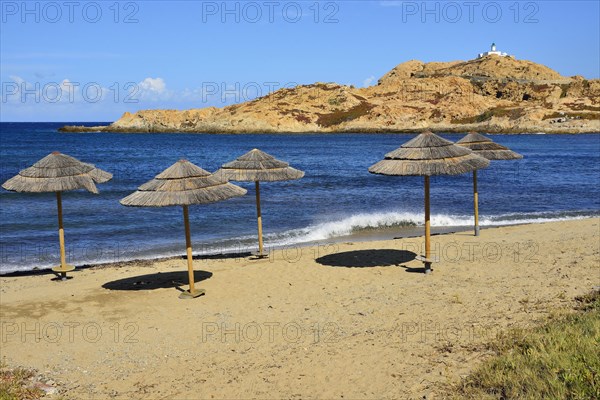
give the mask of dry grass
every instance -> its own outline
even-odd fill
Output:
[[[9,368],[2,362],[0,362],[0,400],[22,400],[37,399],[42,397],[46,394],[38,388],[34,388],[30,386],[30,378],[34,377],[35,373],[33,371],[21,368]]]
[[[598,347],[600,340],[600,292],[579,298],[578,313],[556,318],[543,326],[532,330],[515,330],[490,346],[497,355],[483,364],[472,374],[459,384],[449,389],[448,397],[466,399],[600,399],[600,353]]]

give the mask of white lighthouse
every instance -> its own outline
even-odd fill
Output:
[[[510,56],[505,52],[503,52],[497,51],[497,48],[495,43],[492,43],[490,47],[490,51],[482,53],[479,53],[477,58],[481,58],[490,55],[495,55],[503,57],[505,57]]]

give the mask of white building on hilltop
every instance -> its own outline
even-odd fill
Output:
[[[490,50],[490,51],[482,53],[479,53],[477,58],[481,58],[490,55],[495,55],[503,57],[505,57],[509,56],[507,53],[503,52],[497,51],[496,44],[494,43],[492,43]]]

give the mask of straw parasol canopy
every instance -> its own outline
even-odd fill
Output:
[[[224,164],[215,174],[229,180],[238,181],[255,181],[258,231],[259,252],[255,255],[259,258],[263,258],[267,256],[264,252],[263,246],[262,227],[262,219],[260,201],[260,181],[283,181],[300,179],[304,176],[304,172],[290,167],[288,163],[277,159],[270,155],[256,148],[231,162]]]
[[[304,172],[290,167],[289,163],[279,160],[272,156],[256,148],[231,162],[224,164],[215,174],[225,176],[227,179],[237,181],[283,181],[299,179],[304,176]]]
[[[488,159],[489,160],[506,160],[521,159],[524,157],[520,154],[515,152],[504,146],[494,142],[493,140],[479,133],[471,132],[457,142],[456,144],[470,149],[478,155]]]
[[[6,190],[18,192],[60,192],[81,189],[85,189],[95,194],[98,193],[95,183],[103,183],[109,181],[113,175],[97,168],[93,164],[84,163],[70,156],[57,152],[53,152],[37,162],[30,167],[20,171],[18,175],[6,181],[2,186]]]
[[[144,207],[185,206],[196,204],[205,204],[212,203],[243,195],[247,193],[245,189],[229,183],[186,160],[180,160],[148,182],[140,186],[137,191],[122,199],[120,203],[125,206]]]
[[[57,152],[53,152],[28,168],[21,171],[15,176],[4,183],[2,187],[8,191],[37,193],[44,192],[56,192],[58,213],[60,251],[61,265],[52,269],[53,271],[61,274],[62,278],[66,280],[66,273],[75,269],[73,265],[67,265],[66,260],[62,211],[62,192],[71,190],[84,189],[95,194],[99,193],[95,183],[103,183],[109,181],[113,175],[97,168],[93,164],[84,163],[70,156]]]
[[[385,155],[385,158],[369,168],[369,172],[376,174],[391,175],[416,176],[451,175],[456,175],[487,167],[489,162],[474,154],[468,149],[454,145],[451,141],[445,139],[431,132],[422,133],[395,150]]]
[[[244,195],[248,192],[242,188],[223,180],[186,160],[180,160],[148,182],[140,186],[137,191],[119,201],[123,206],[143,207],[183,206],[189,281],[190,290],[182,293],[181,298],[194,298],[204,294],[204,290],[200,289],[196,290],[194,286],[194,280],[188,206],[195,204],[208,204]]]
[[[425,192],[425,257],[420,257],[425,264],[425,272],[429,273],[431,269],[430,248],[430,213],[429,194],[430,177],[434,175],[456,175],[487,167],[490,162],[486,159],[478,156],[466,148],[458,146],[447,140],[431,132],[424,132],[404,144],[399,148],[385,155],[385,158],[369,168],[369,172],[376,174],[399,176],[424,176]]]
[[[471,150],[476,154],[490,160],[508,160],[523,159],[522,155],[513,151],[506,147],[494,142],[489,138],[481,134],[473,132],[471,132],[457,142],[457,144]],[[479,224],[478,201],[477,176],[477,171],[473,170],[473,177],[474,205],[474,232],[475,236],[479,236]]]

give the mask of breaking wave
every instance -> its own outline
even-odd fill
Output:
[[[390,236],[401,236],[403,228],[407,229],[421,227],[424,223],[424,214],[408,212],[378,212],[374,213],[361,213],[338,219],[316,223],[306,227],[268,234],[264,236],[266,246],[272,248],[337,239],[368,232],[393,232]],[[480,218],[480,226],[485,227],[584,219],[592,217],[600,217],[600,211],[584,211],[521,213],[512,213]],[[193,244],[195,254],[199,255],[229,253],[245,253],[256,249],[256,236],[252,234],[219,240],[209,243],[197,242]],[[182,244],[173,237],[169,243],[157,244],[151,251],[136,251],[120,254],[118,261],[124,261],[179,256],[183,255]],[[473,215],[464,215],[435,214],[431,216],[431,227],[461,228],[473,226]],[[77,265],[116,262],[114,256],[102,255],[80,255],[74,260]],[[0,275],[16,271],[30,271],[34,266],[21,262],[1,266]],[[36,269],[44,269],[57,265],[58,259],[41,261],[36,259],[35,265]]]

